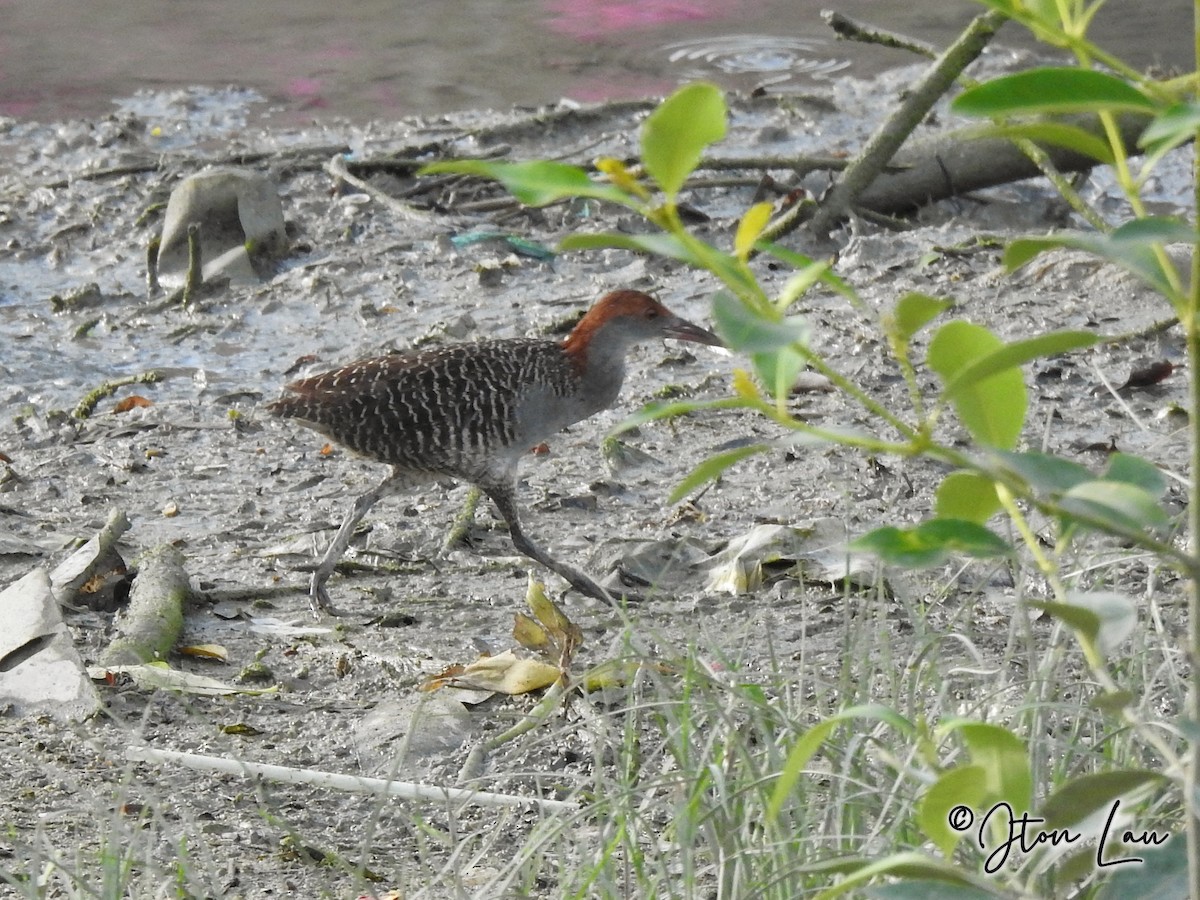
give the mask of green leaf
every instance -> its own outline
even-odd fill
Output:
[[[1047,829],[1064,829],[1076,826],[1098,813],[1108,814],[1114,800],[1130,798],[1145,793],[1148,788],[1167,783],[1166,777],[1160,773],[1147,770],[1124,769],[1114,771],[1090,774],[1075,778],[1058,788],[1047,800],[1040,811]]]
[[[839,725],[859,719],[873,720],[887,724],[904,734],[910,735],[916,732],[911,722],[888,707],[877,704],[867,704],[847,708],[817,723],[800,736],[789,752],[788,757],[780,771],[766,809],[767,820],[772,822],[777,820],[782,809],[810,761],[825,741]]]
[[[1056,0],[980,0],[984,5],[1001,12],[1007,17],[1028,26],[1039,39],[1058,46],[1062,45],[1062,34],[1063,28]]]
[[[891,526],[876,529],[850,542],[850,548],[875,554],[885,562],[908,568],[918,568],[936,565],[954,553],[980,558],[1006,555],[1012,552],[1011,546],[997,535],[975,522],[955,519],[934,519],[913,528],[902,529]]]
[[[1200,103],[1193,101],[1174,105],[1159,114],[1148,126],[1138,140],[1138,145],[1157,157],[1172,149],[1193,139],[1200,126]]]
[[[962,133],[962,137],[970,140],[1003,139],[1015,141],[1028,140],[1040,145],[1051,145],[1061,147],[1075,152],[1104,164],[1112,164],[1115,160],[1111,147],[1105,140],[1084,128],[1059,122],[1044,121],[1013,124],[992,125],[967,129]]]
[[[857,299],[854,289],[831,269],[827,263],[818,263],[809,257],[777,244],[766,241],[760,241],[755,244],[757,250],[773,257],[798,270],[806,270],[816,267],[820,267],[818,280],[838,293],[851,299]]]
[[[1030,600],[1029,604],[1066,623],[1084,639],[1089,641],[1093,641],[1100,628],[1100,620],[1098,615],[1090,609],[1069,604],[1045,601],[1034,601]]]
[[[1102,72],[1071,67],[1044,67],[1001,77],[965,90],[951,104],[952,111],[964,115],[999,117],[1018,115],[1138,111],[1152,113],[1157,109],[1155,103],[1138,89],[1124,80]]]
[[[898,301],[892,314],[885,319],[885,327],[899,346],[907,346],[913,336],[939,315],[954,305],[954,301],[916,292],[908,292]]]
[[[1195,229],[1175,219],[1159,217],[1145,217],[1128,222],[1108,234],[1061,234],[1017,239],[1010,243],[1004,254],[1004,264],[1010,272],[1022,267],[1039,254],[1049,249],[1068,248],[1091,253],[1120,266],[1146,282],[1156,291],[1171,300],[1177,309],[1183,300],[1174,285],[1182,282],[1177,269],[1173,268],[1174,281],[1163,268],[1163,264],[1154,252],[1156,247],[1170,243],[1196,243],[1199,235]]]
[[[831,900],[854,890],[863,884],[879,876],[888,875],[903,879],[918,878],[951,884],[977,887],[964,869],[952,863],[936,860],[914,851],[904,851],[878,859],[865,860],[858,868],[845,872],[842,878],[834,886],[812,896],[812,900]]]
[[[1187,897],[1189,891],[1187,842],[1183,833],[1175,834],[1165,845],[1156,848],[1138,849],[1137,856],[1144,861],[1140,864],[1121,865],[1101,887],[1095,900],[1158,900],[1162,898]]]
[[[1117,534],[1149,528],[1156,529],[1165,527],[1169,522],[1165,512],[1158,505],[1155,497],[1142,488],[1125,482],[1105,480],[1093,480],[1075,485],[1059,499],[1058,506],[1063,513],[1087,527],[1111,528]],[[1089,524],[1085,519],[1095,520],[1095,524]]]
[[[964,833],[950,827],[949,822],[950,813],[956,806],[966,806],[974,811],[986,808],[988,797],[985,770],[980,766],[969,765],[951,769],[940,776],[921,798],[917,814],[917,822],[920,828],[947,858],[951,857]]]
[[[1019,366],[1036,358],[1055,355],[1092,346],[1099,341],[1099,337],[1091,332],[1079,331],[1058,331],[1036,336],[1032,338],[1004,344],[998,349],[979,358],[958,370],[952,382],[945,387],[944,396],[951,399],[958,392],[994,375]]]
[[[724,138],[726,130],[726,109],[723,94],[715,85],[699,82],[684,86],[669,97],[648,117],[642,130],[641,157],[646,170],[669,198],[674,198],[698,163],[704,150],[707,146]]]
[[[587,197],[609,201],[627,206],[632,205],[632,198],[615,186],[594,182],[585,170],[578,167],[552,161],[535,161],[514,163],[492,162],[480,160],[459,160],[434,163],[421,169],[418,174],[456,173],[480,176],[498,181],[522,204],[536,207],[574,197]]]
[[[936,492],[935,511],[938,518],[967,520],[981,525],[1000,509],[1001,505],[993,480],[975,472],[959,471],[950,473],[943,479]]]
[[[724,397],[716,400],[700,401],[689,400],[672,402],[655,401],[647,404],[641,409],[629,416],[612,429],[611,434],[619,434],[650,422],[677,417],[701,410],[732,409],[743,408],[749,405],[747,401],[739,397]]]
[[[740,221],[735,235],[734,246],[735,256],[742,260],[746,260],[770,218],[774,206],[766,201],[751,206],[744,214]]]
[[[974,439],[982,443],[1002,449],[1010,449],[1016,444],[1023,426],[1027,405],[1027,394],[1021,371],[1015,366],[988,373],[982,378],[975,377],[974,365],[992,354],[1004,349],[1005,345],[987,329],[967,322],[955,321],[941,327],[929,345],[927,362],[942,378],[948,399],[952,401],[959,417]],[[955,383],[962,376],[962,385]]]
[[[567,235],[560,241],[558,249],[562,251],[574,250],[623,249],[673,259],[693,266],[704,267],[701,259],[692,251],[691,247],[680,240],[675,235],[663,233],[641,234],[597,233]]]
[[[799,374],[806,364],[806,356],[791,345],[774,351],[751,354],[751,360],[762,383],[770,394],[777,400],[789,397]]]
[[[1031,808],[1033,785],[1026,745],[1018,736],[1006,728],[989,723],[965,721],[951,727],[963,736],[968,748],[972,763],[985,771],[990,803],[1006,801],[1016,810],[1026,811]]]
[[[918,878],[906,878],[906,880],[871,886],[861,894],[870,900],[995,900],[998,896],[996,891],[964,883]]]
[[[565,237],[559,244],[559,250],[623,249],[674,259],[700,269],[710,271],[733,289],[751,293],[757,292],[758,288],[752,274],[747,273],[736,258],[698,240],[685,240],[678,235],[666,233],[640,234],[599,233],[595,234],[576,234]]]
[[[731,351],[750,353],[765,353],[789,347],[796,343],[805,344],[810,331],[805,321],[797,316],[776,320],[752,310],[739,299],[726,291],[720,291],[714,296],[712,309],[715,328]]]
[[[772,446],[765,444],[752,444],[709,456],[689,473],[673,490],[667,499],[669,503],[677,503],[698,487],[721,476],[727,469],[744,459],[771,450]]]
[[[825,280],[830,268],[830,264],[826,262],[814,263],[791,276],[780,291],[773,302],[774,308],[780,312],[785,312],[797,299],[805,294],[814,285]]]
[[[1085,466],[1048,454],[1035,451],[1021,452],[995,451],[994,455],[1000,462],[1001,468],[1014,472],[1024,480],[1033,490],[1054,495],[1064,493],[1076,485],[1094,479],[1092,474]]]
[[[1114,453],[1109,458],[1103,480],[1114,481],[1133,485],[1140,488],[1153,497],[1161,497],[1166,490],[1166,481],[1160,470],[1152,463],[1142,458],[1122,453]]]
[[[1066,603],[1038,602],[1032,604],[1066,623],[1074,630],[1092,660],[1105,660],[1131,634],[1136,625],[1137,616],[1135,603],[1128,597],[1117,592],[1086,592],[1070,591]]]

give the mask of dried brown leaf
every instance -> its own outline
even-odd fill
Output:
[[[228,653],[227,649],[220,645],[214,644],[202,644],[179,647],[177,651],[184,655],[198,658],[213,659],[225,662],[228,661]]]
[[[132,395],[122,399],[115,404],[113,410],[114,413],[124,413],[139,407],[148,407],[153,405],[153,401],[139,395]]]

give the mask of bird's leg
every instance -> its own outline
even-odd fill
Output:
[[[356,527],[363,517],[380,498],[391,491],[403,476],[394,470],[390,475],[369,491],[356,499],[351,509],[341,523],[332,541],[310,579],[310,600],[314,616],[319,618],[322,612],[335,616],[344,614],[332,606],[325,584],[348,547]]]
[[[493,501],[508,526],[514,546],[522,554],[540,563],[563,578],[575,589],[586,595],[600,600],[612,606],[619,605],[612,594],[583,573],[555,559],[529,539],[520,526],[516,504],[511,490],[508,486],[494,487],[482,487]]]

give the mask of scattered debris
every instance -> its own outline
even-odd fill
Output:
[[[94,681],[111,683],[126,675],[142,691],[168,690],[184,694],[219,697],[239,695],[257,696],[276,693],[279,689],[276,685],[265,688],[251,688],[232,684],[209,677],[171,668],[165,661],[141,664],[105,664],[87,667],[87,674]]]
[[[188,270],[188,228],[199,223],[203,252],[203,279],[208,282],[220,275],[236,282],[259,282],[262,264],[285,253],[288,243],[277,184],[260,174],[231,167],[216,167],[185,178],[171,191],[157,256],[157,279],[167,287],[183,286]]]
[[[22,716],[44,714],[67,720],[81,720],[95,713],[100,707],[100,702],[61,616],[51,580],[45,571],[38,567],[0,593],[0,609],[4,609],[4,627],[0,632],[0,705],[7,707],[11,714]]]
[[[131,524],[123,510],[113,508],[101,530],[51,571],[49,579],[55,597],[61,606],[72,607],[81,601],[78,594],[88,595],[81,600],[88,606],[96,608],[96,595],[103,596],[102,586],[111,588],[113,578],[122,579],[126,576],[125,564],[116,549],[116,544],[129,529]]]

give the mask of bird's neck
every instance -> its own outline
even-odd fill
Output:
[[[579,380],[579,393],[588,406],[596,410],[607,408],[616,401],[625,376],[625,357],[630,342],[615,329],[607,329],[603,327],[583,328],[587,323],[586,318],[564,341],[563,350],[570,361]]]

